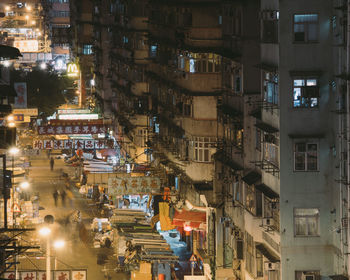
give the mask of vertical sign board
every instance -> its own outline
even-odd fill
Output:
[[[14,88],[17,94],[17,98],[16,96],[15,98],[14,108],[26,108],[27,106],[27,87],[26,83],[21,82],[19,83],[14,83]]]

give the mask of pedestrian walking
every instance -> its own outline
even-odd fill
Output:
[[[56,188],[53,194],[54,201],[56,208],[57,206],[57,205],[59,193],[57,189]]]
[[[50,162],[50,168],[52,172],[54,168],[54,161],[53,157],[51,157]]]
[[[62,190],[61,193],[62,206],[65,207],[66,205],[66,195],[67,195],[65,190]]]
[[[73,200],[74,196],[71,190],[67,189],[66,193],[69,200],[70,207],[73,207]]]

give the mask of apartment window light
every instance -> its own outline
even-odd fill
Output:
[[[319,106],[319,101],[320,95],[318,83],[318,79],[316,78],[295,78],[293,81],[293,107],[296,108],[314,108]]]
[[[294,42],[298,43],[317,42],[318,40],[318,14],[295,14],[294,17]]]

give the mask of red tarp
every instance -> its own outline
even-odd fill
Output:
[[[185,223],[190,225],[193,228],[197,228],[199,227],[201,223],[205,223],[206,221],[206,213],[204,212],[189,211],[183,210],[180,212],[176,210],[175,213],[173,220],[173,225],[179,226],[182,227]]]

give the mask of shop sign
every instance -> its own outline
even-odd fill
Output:
[[[88,109],[58,109],[57,112],[57,114],[86,114],[90,113],[90,110]]]
[[[53,270],[51,273],[51,279],[58,280],[86,280],[87,278],[87,271],[83,269],[81,270]],[[46,271],[20,271],[18,272],[19,276],[19,280],[46,280]],[[14,280],[16,279],[16,275],[15,271],[10,271],[12,272],[5,272],[2,279]]]
[[[156,177],[131,177],[127,178],[108,178],[108,193],[111,195],[124,195],[143,194],[156,193],[160,193],[160,188],[161,184],[160,182],[160,178]]]
[[[25,116],[38,116],[38,108],[26,108],[24,109],[13,109],[12,114],[23,114]]]
[[[90,120],[64,120],[54,119],[49,121],[49,125],[56,126],[75,125],[81,125],[79,126],[88,125],[101,125],[105,124],[106,121],[104,119]]]
[[[106,133],[106,127],[103,125],[59,125],[55,126],[51,125],[46,125],[48,126],[39,126],[38,129],[38,134],[41,135],[62,135],[81,134],[95,134]]]
[[[14,121],[19,122],[23,122],[24,120],[24,115],[22,114],[13,114],[14,120]]]
[[[79,73],[78,67],[76,63],[69,63],[67,66],[67,75],[70,77],[78,77]]]
[[[74,140],[34,140],[33,143],[33,149],[45,150],[54,149],[73,149],[71,148],[78,149],[103,149],[107,147],[109,148],[113,148],[111,142],[112,141],[104,140],[94,140],[76,139]]]

